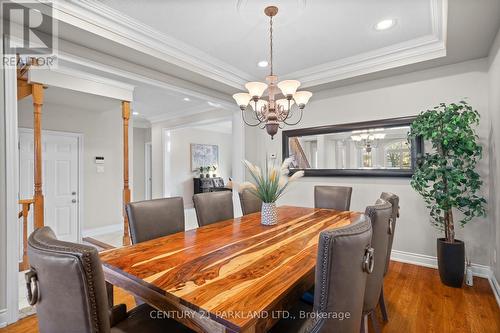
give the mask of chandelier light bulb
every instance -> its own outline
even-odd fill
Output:
[[[259,98],[263,95],[264,91],[268,88],[267,84],[260,82],[249,82],[245,84],[245,87],[248,91],[252,98],[256,97]]]
[[[251,95],[247,93],[237,93],[232,96],[236,102],[239,107],[244,109],[245,108],[247,107],[249,102],[251,98]]]
[[[278,87],[285,96],[292,96],[296,91],[300,85],[301,84],[299,81],[295,80],[286,80],[279,82],[277,85]]]
[[[352,140],[357,142],[362,140],[361,136],[357,135],[353,135],[352,137],[351,135],[351,140]]]
[[[312,93],[308,91],[297,91],[293,96],[293,98],[298,106],[303,109],[308,102],[312,95]]]

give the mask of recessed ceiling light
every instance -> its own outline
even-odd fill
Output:
[[[140,113],[136,111],[134,111],[133,114],[135,116],[139,115]]]
[[[190,101],[190,98],[186,97],[182,99],[185,101],[188,102]]]
[[[268,61],[266,60],[261,60],[263,61],[259,61],[258,64],[259,67],[264,68],[268,66]]]
[[[379,31],[385,30],[389,29],[394,26],[396,21],[393,19],[385,19],[380,21],[375,25],[375,29]]]

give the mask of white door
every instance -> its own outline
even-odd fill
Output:
[[[149,200],[152,199],[152,144],[153,143],[149,142],[145,144],[145,200]]]
[[[44,199],[44,224],[52,228],[60,240],[78,242],[79,238],[79,225],[78,221],[79,203],[79,169],[78,159],[79,155],[79,138],[77,134],[60,133],[51,131],[42,131],[42,179]],[[27,199],[33,197],[34,148],[33,143],[33,131],[20,128],[19,137],[20,199]],[[32,211],[30,211],[30,224],[28,232],[32,232]]]

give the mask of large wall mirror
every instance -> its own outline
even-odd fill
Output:
[[[283,131],[283,158],[292,157],[291,171],[304,170],[306,176],[366,176],[411,177],[417,160],[423,149],[422,140],[413,140],[409,143],[407,137],[411,123],[416,117],[397,118],[365,122],[307,128]]]

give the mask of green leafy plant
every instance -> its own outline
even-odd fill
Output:
[[[304,175],[304,171],[297,171],[290,177],[288,177],[289,170],[289,166],[292,160],[290,157],[284,161],[282,165],[280,166],[275,163],[269,164],[266,160],[266,166],[264,172],[258,167],[246,160],[242,163],[246,166],[255,182],[255,184],[248,182],[242,183],[240,186],[240,192],[244,189],[248,189],[265,203],[272,203],[277,201],[279,197],[281,197],[290,183],[298,179]]]
[[[434,225],[445,233],[446,242],[454,242],[455,238],[453,209],[463,212],[463,216],[459,222],[462,227],[475,217],[486,215],[485,205],[487,201],[477,193],[483,183],[475,169],[477,162],[482,158],[482,148],[478,141],[478,137],[473,128],[479,124],[480,116],[465,100],[458,103],[447,104],[442,103],[432,109],[421,113],[412,124],[409,134],[409,140],[419,136],[432,143],[433,151],[427,153],[419,159],[413,176],[411,180],[411,185],[423,198],[428,208]]]

